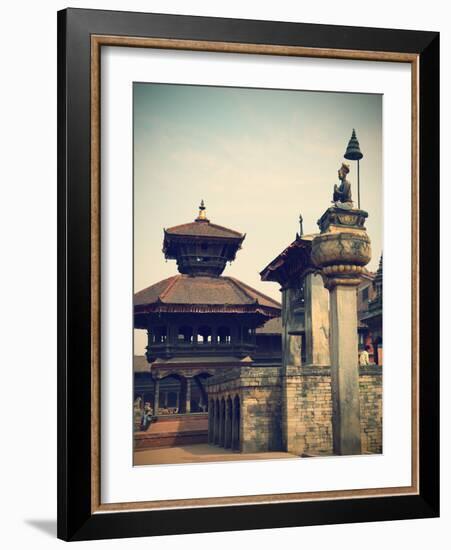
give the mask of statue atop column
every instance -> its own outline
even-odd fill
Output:
[[[351,192],[351,186],[350,182],[346,178],[347,174],[349,173],[350,169],[348,164],[343,163],[338,171],[338,177],[340,181],[339,185],[335,184],[334,187],[333,198],[333,202],[337,208],[348,210],[353,209],[353,204]]]
[[[328,208],[318,222],[321,232],[313,238],[311,248],[311,261],[321,272],[325,286],[329,291],[329,324],[330,332],[329,343],[331,370],[333,446],[335,455],[356,455],[362,452],[361,437],[357,321],[357,288],[361,282],[365,267],[371,259],[371,242],[364,225],[368,213],[359,209],[353,209],[350,184],[346,179],[350,167],[343,163],[337,175],[341,182],[339,186],[335,185],[333,197],[334,206]]]

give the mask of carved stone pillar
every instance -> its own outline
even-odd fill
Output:
[[[329,297],[327,289],[324,286],[322,276],[318,272],[308,271],[304,278],[304,295],[305,317],[305,361],[307,365],[322,366],[330,366],[329,338]]]
[[[291,286],[285,286],[282,290],[282,377],[283,390],[282,411],[282,442],[283,446],[287,451],[297,454],[298,448],[298,430],[299,432],[298,412],[295,407],[296,397],[299,391],[299,377],[301,365],[301,348],[302,344],[301,327],[295,316],[296,301],[300,293],[294,284]]]
[[[232,450],[236,450],[237,448],[236,442],[237,438],[237,429],[235,400],[233,397],[231,407],[232,407],[231,414],[232,418],[231,419],[231,446]]]
[[[208,442],[209,444],[213,443],[213,420],[214,408],[213,401],[211,398],[208,402]]]
[[[231,448],[232,444],[232,436],[231,413],[231,403],[230,399],[226,399],[225,404],[225,419],[224,432],[225,430],[224,439],[224,448]]]
[[[322,269],[324,283],[330,294],[330,344],[332,397],[333,413],[332,417],[334,453],[342,455],[361,454],[360,417],[357,321],[357,289],[364,266],[371,260],[370,240],[363,224],[368,214],[360,210],[346,210],[330,207],[318,221],[322,233],[313,239],[311,256],[314,264]]]

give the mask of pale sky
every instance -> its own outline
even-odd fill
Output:
[[[165,261],[162,251],[163,228],[193,221],[197,217],[200,200],[204,199],[210,221],[244,233],[246,237],[236,259],[224,272],[280,301],[278,284],[260,281],[259,272],[295,238],[300,212],[304,220],[304,233],[318,232],[317,220],[331,204],[333,185],[338,182],[337,173],[354,127],[364,156],[360,163],[361,208],[368,211],[367,230],[372,242],[372,259],[367,268],[377,270],[382,243],[382,95],[274,90],[134,83],[134,292],[178,273],[175,261]],[[348,161],[351,170],[347,178],[351,183],[354,204],[357,208],[357,162]],[[135,331],[135,354],[143,354],[146,341],[145,331]]]

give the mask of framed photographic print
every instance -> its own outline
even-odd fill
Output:
[[[438,516],[438,246],[439,34],[431,32],[70,9],[58,13],[59,127],[59,408],[58,537],[76,540],[428,517]]]

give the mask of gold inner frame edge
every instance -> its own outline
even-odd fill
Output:
[[[419,495],[419,324],[419,109],[419,55],[410,53],[351,50],[258,44],[118,36],[110,35],[91,35],[91,42],[91,256],[91,513],[102,513],[138,510],[158,510],[178,508],[199,508],[215,506],[244,505],[323,500],[411,495]],[[411,272],[412,294],[412,386],[411,390],[412,404],[412,478],[410,486],[349,490],[201,498],[134,502],[125,502],[102,504],[100,496],[100,257],[100,187],[101,183],[100,164],[100,86],[101,76],[100,55],[102,46],[147,48],[270,55],[411,63],[411,125],[412,177],[411,196],[412,218],[412,263]]]

